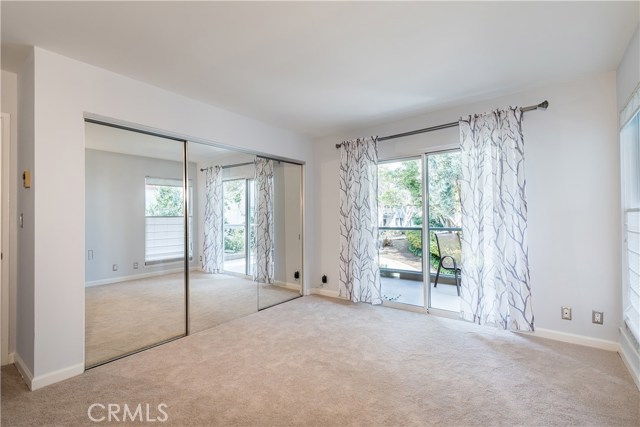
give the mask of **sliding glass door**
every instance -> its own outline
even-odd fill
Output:
[[[402,159],[380,162],[378,166],[379,238],[379,262],[381,274],[383,304],[389,305],[402,304],[406,306],[423,307],[454,312],[460,310],[459,287],[461,277],[460,262],[461,211],[459,185],[460,175],[460,154],[458,150],[428,153],[420,157]]]
[[[429,308],[456,312],[460,312],[460,300],[459,295],[461,275],[460,263],[461,259],[461,211],[460,188],[461,167],[459,150],[429,153],[425,156],[426,162],[426,177],[428,200],[427,211],[428,219],[427,223],[429,240],[428,251],[424,253],[428,260],[429,277]]]
[[[387,304],[398,303],[424,307],[423,239],[423,190],[422,163],[420,158],[406,159],[382,162],[378,165],[379,237],[380,246],[379,260],[383,301]]]

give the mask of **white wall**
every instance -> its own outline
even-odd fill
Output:
[[[276,281],[295,286],[301,282],[293,277],[296,270],[302,272],[302,248],[299,236],[301,232],[301,204],[300,193],[302,166],[283,162],[279,163],[275,162],[274,167],[274,248],[274,276]]]
[[[172,269],[182,269],[184,264],[180,262],[145,266],[145,177],[173,178],[181,181],[183,176],[183,167],[182,162],[87,149],[85,165],[85,204],[85,284],[90,285],[114,282],[123,277],[127,278]],[[193,257],[192,266],[197,266],[199,258],[198,207],[198,198],[192,201],[193,211]],[[189,176],[196,177],[196,163],[190,163]],[[189,179],[193,184],[193,193],[198,195],[197,180]],[[88,255],[89,250],[93,251],[93,259],[89,260]],[[181,142],[167,141],[180,147]],[[111,270],[114,264],[118,265],[118,271]],[[138,268],[134,269],[133,263],[138,263]]]
[[[20,117],[24,127],[20,129],[20,139],[24,149],[22,163],[34,169],[34,188],[30,191],[31,198],[22,197],[23,211],[27,212],[23,241],[32,242],[31,246],[23,245],[20,270],[25,279],[24,297],[18,299],[19,314],[26,319],[19,332],[18,351],[34,375],[32,387],[37,388],[82,372],[84,364],[84,265],[84,118],[87,114],[133,124],[171,134],[183,136],[192,141],[209,141],[273,156],[280,156],[306,161],[310,161],[310,143],[306,138],[224,110],[35,47],[30,65],[25,69],[20,99],[34,100],[34,122],[27,108]],[[32,346],[20,346],[20,340],[35,342]],[[29,70],[35,70],[33,78],[29,78]]]
[[[8,148],[4,146],[2,167],[3,203],[4,210],[3,215],[8,214],[9,218],[9,227],[3,230],[4,235],[9,237],[9,252],[5,253],[3,265],[3,275],[8,275],[9,291],[9,334],[8,351],[11,355],[15,350],[16,326],[16,305],[17,239],[17,208],[16,204],[17,198],[17,175],[16,166],[17,162],[18,108],[18,75],[2,70],[0,87],[1,97],[1,112],[10,114],[10,129],[11,133]]]
[[[540,88],[429,114],[411,119],[314,141],[314,205],[323,210],[314,223],[315,261],[312,266],[313,284],[319,287],[321,274],[327,274],[329,281],[324,289],[338,290],[338,152],[334,143],[360,136],[376,135],[383,136],[454,121],[463,115],[478,113],[510,105],[534,105],[546,99],[551,103],[548,111],[527,112],[523,122],[526,147],[526,169],[529,216],[530,263],[533,294],[533,306],[537,328],[579,335],[608,341],[616,341],[620,309],[620,255],[617,232],[619,228],[619,172],[617,143],[615,73],[609,72],[576,81]],[[455,147],[459,144],[458,128],[452,128],[380,143],[380,159],[405,156],[438,149]],[[604,311],[605,325],[591,324],[591,309]],[[563,304],[573,307],[573,321],[560,320],[560,308]]]
[[[35,369],[35,268],[34,252],[35,246],[34,214],[35,210],[35,190],[34,179],[36,175],[34,170],[35,106],[35,56],[33,52],[24,63],[18,77],[18,149],[17,166],[18,176],[23,171],[28,170],[32,171],[32,188],[26,190],[22,184],[18,184],[17,195],[17,210],[23,219],[22,226],[17,231],[17,258],[16,329],[16,344],[15,357],[22,370],[22,375],[33,376]]]

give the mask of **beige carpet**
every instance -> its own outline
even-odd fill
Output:
[[[86,288],[85,301],[85,351],[86,365],[90,366],[139,349],[185,334],[185,298],[183,276],[182,272],[160,276]],[[299,296],[299,292],[278,286],[261,284],[257,287],[255,282],[237,276],[192,272],[190,276],[190,324],[192,333],[197,332],[258,311],[258,307],[267,307]]]
[[[157,416],[156,405],[167,403],[168,422],[151,425],[194,426],[416,426],[435,425],[450,426],[539,425],[562,426],[640,426],[640,395],[618,354],[505,332],[449,319],[380,307],[342,303],[319,297],[304,297],[85,372],[81,376],[29,393],[12,365],[2,369],[2,426],[64,426],[101,425],[88,421],[87,410],[92,403],[128,405],[151,404],[151,416]],[[106,414],[97,410],[94,417]]]

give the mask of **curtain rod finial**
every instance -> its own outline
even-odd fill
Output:
[[[538,104],[537,108],[539,109],[546,110],[548,108],[549,104],[550,103],[546,100],[539,104]]]

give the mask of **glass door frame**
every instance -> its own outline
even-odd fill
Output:
[[[422,224],[422,265],[423,305],[419,306],[382,299],[383,306],[417,312],[433,314],[444,317],[459,319],[459,312],[430,307],[431,293],[430,250],[429,248],[430,232],[434,229],[429,226],[429,190],[428,192],[429,181],[428,156],[453,152],[461,152],[459,147],[452,148],[436,149],[423,152],[418,155],[409,155],[379,160],[378,164],[420,159],[421,163],[422,207],[422,215],[423,219]],[[448,228],[437,228],[437,230],[445,230]]]
[[[409,155],[379,160],[377,165],[389,163],[408,161],[415,160],[419,160],[421,169],[420,173],[420,177],[422,189],[422,201],[421,212],[423,220],[422,221],[422,228],[413,227],[409,228],[405,227],[389,227],[395,229],[410,230],[421,230],[423,252],[422,261],[422,276],[423,298],[422,305],[420,306],[402,302],[398,302],[390,300],[386,300],[382,299],[382,305],[388,307],[402,309],[407,311],[411,311],[424,313],[428,312],[427,307],[428,298],[426,294],[427,290],[425,287],[425,259],[424,254],[425,218],[425,171],[424,167],[425,163],[425,159],[424,154],[418,154],[416,155]],[[380,235],[380,230],[388,228],[387,227],[378,226],[378,238]]]

